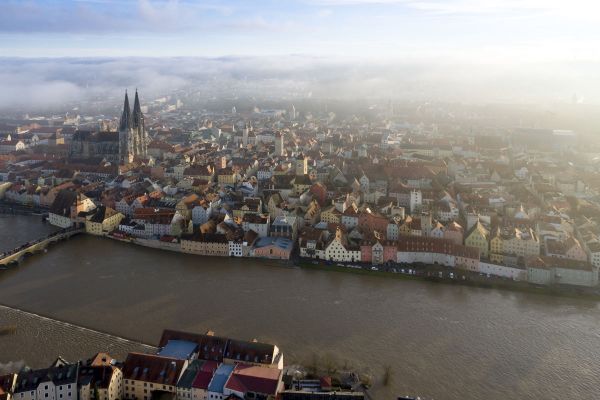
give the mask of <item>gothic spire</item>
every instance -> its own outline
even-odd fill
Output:
[[[133,125],[132,123],[134,129],[135,128],[142,126],[143,117],[139,100],[137,89],[136,88],[135,97],[133,111],[133,121],[132,119]]]
[[[128,130],[131,124],[131,111],[129,103],[127,91],[126,90],[125,95],[123,110],[120,122],[119,129],[121,131],[123,131]],[[136,97],[137,99],[137,95],[136,93]]]

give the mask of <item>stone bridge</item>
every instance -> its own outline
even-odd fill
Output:
[[[47,248],[50,244],[70,238],[70,237],[84,232],[86,230],[82,228],[80,229],[70,229],[58,231],[35,241],[29,242],[10,251],[0,254],[0,266],[19,262],[26,256],[40,252]]]

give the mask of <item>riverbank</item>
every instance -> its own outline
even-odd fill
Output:
[[[381,277],[393,279],[410,280],[417,280],[454,285],[458,285],[489,289],[503,290],[573,298],[586,298],[592,300],[600,300],[600,288],[595,287],[546,286],[536,285],[523,281],[517,281],[491,275],[474,273],[466,270],[453,269],[435,265],[406,265],[402,267],[394,267],[395,273],[388,270],[381,270],[382,266],[359,266],[355,264],[327,263],[310,259],[297,258],[293,260],[274,260],[303,268],[340,272]],[[107,235],[103,237],[118,241],[156,249],[193,255],[197,254],[182,252],[178,245],[157,240],[133,238],[125,239]],[[265,260],[274,261],[270,259],[247,257],[259,260]]]
[[[600,288],[592,288],[557,286],[546,286],[534,285],[524,281],[515,281],[473,273],[468,271],[445,269],[439,266],[427,266],[416,273],[383,271],[337,265],[328,265],[321,262],[316,264],[307,260],[299,260],[295,265],[301,268],[352,274],[373,276],[390,279],[404,280],[423,281],[440,284],[466,286],[487,289],[503,290],[517,292],[549,296],[585,299],[593,301],[600,301]],[[413,266],[406,266],[404,271],[415,271]]]
[[[595,301],[600,300],[600,287],[542,286],[529,283],[525,281],[517,281],[492,275],[480,274],[464,270],[448,268],[437,265],[429,265],[421,264],[397,266],[393,267],[387,266],[372,266],[326,262],[309,259],[296,258],[292,260],[281,260],[262,258],[246,257],[241,260],[250,259],[265,261],[273,261],[289,266],[295,266],[307,269],[349,273],[359,275],[366,275],[389,279],[425,281],[435,283],[466,286],[488,289],[492,289],[572,298],[582,298]],[[96,238],[104,238],[128,244],[134,244],[138,246],[188,255],[204,257],[208,256],[181,251],[180,244],[151,239],[129,237],[125,238],[117,237],[110,234],[100,236],[87,234]]]
[[[261,260],[277,261],[305,268],[350,273],[362,275],[370,275],[394,279],[413,280],[422,280],[430,282],[466,286],[489,289],[504,290],[573,298],[586,298],[592,300],[600,300],[600,287],[574,287],[563,285],[545,286],[532,284],[528,282],[514,280],[503,277],[434,265],[417,264],[392,267],[336,263],[319,261],[312,259],[306,259],[295,257],[291,260],[275,260],[262,258],[246,257]],[[178,244],[152,239],[128,238],[118,238],[109,234],[104,237],[122,242],[131,243],[144,247],[206,257],[198,254],[183,252]]]

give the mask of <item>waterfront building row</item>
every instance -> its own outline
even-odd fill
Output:
[[[164,330],[155,353],[129,353],[124,361],[116,360],[106,353],[98,353],[88,360],[70,363],[59,357],[47,368],[39,369],[24,368],[17,372],[0,375],[0,399],[8,400],[149,400],[158,398],[172,400],[231,400],[238,399],[271,400],[282,398],[284,393],[288,392],[298,399],[312,399],[312,394],[317,392],[332,395],[337,391],[342,394],[347,392],[331,386],[331,378],[324,378],[321,385],[296,384],[293,388],[284,383],[284,355],[276,345],[255,341],[245,341],[216,336],[211,332],[200,334],[170,330]],[[361,392],[353,392],[353,399],[364,399]]]

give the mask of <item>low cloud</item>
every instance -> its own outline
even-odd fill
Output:
[[[491,65],[457,64],[423,61],[372,63],[347,59],[329,59],[299,55],[281,57],[160,58],[122,58],[90,59],[82,58],[36,59],[0,58],[0,110],[16,110],[30,112],[47,108],[65,111],[76,102],[120,98],[126,88],[133,89],[137,87],[146,99],[170,93],[175,90],[195,88],[205,97],[232,97],[283,98],[306,97],[311,92],[313,98],[348,99],[382,98],[409,100],[432,100],[466,102],[528,102],[569,101],[575,93],[591,102],[599,102],[600,81],[591,79],[599,67],[597,63],[577,64],[495,66]]]

